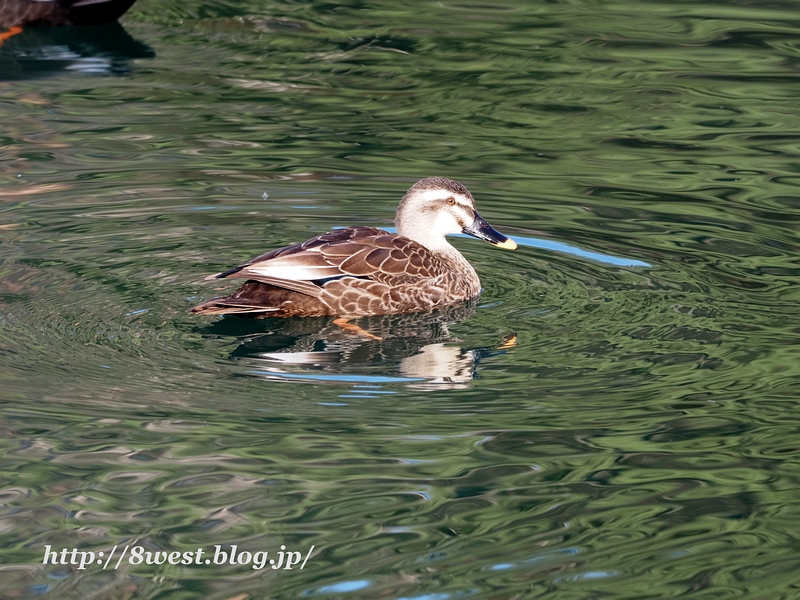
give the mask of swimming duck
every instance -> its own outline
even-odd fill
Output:
[[[0,31],[0,40],[0,46],[4,40],[22,31],[22,26],[63,25],[97,25],[117,21],[136,0],[0,0]]]
[[[376,228],[360,226],[333,230],[302,243],[274,250],[232,269],[209,276],[205,280],[239,278],[248,280],[233,294],[204,302],[192,308],[192,312],[205,315],[228,314],[256,317],[338,316],[341,327],[351,317],[424,311],[461,302],[478,296],[481,290],[479,277],[473,267],[445,238],[447,234],[464,233],[507,249],[516,249],[516,243],[490,226],[477,212],[472,194],[461,183],[442,177],[429,177],[416,182],[401,199],[396,215],[397,234]]]

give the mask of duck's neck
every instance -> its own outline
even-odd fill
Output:
[[[470,276],[477,280],[478,277],[476,271],[463,255],[459,251],[443,238],[442,239],[443,243],[434,248],[428,248],[435,254],[453,266],[453,270]]]
[[[396,221],[398,234],[409,238],[424,246],[450,266],[451,270],[464,276],[476,290],[480,291],[480,282],[476,271],[457,249],[450,244],[442,233],[436,231],[436,227],[422,222],[405,219],[404,215],[398,214]]]
[[[429,243],[419,242],[449,266],[452,271],[464,277],[474,289],[474,293],[480,292],[480,281],[477,273],[473,267],[465,257],[443,237],[439,237],[435,242]]]

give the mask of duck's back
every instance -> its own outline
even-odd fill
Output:
[[[329,232],[299,244],[272,251],[234,269],[218,274],[215,278],[237,277],[250,279],[239,290],[230,296],[209,301],[195,307],[192,311],[207,314],[251,314],[255,316],[313,316],[342,315],[355,316],[423,311],[476,297],[480,291],[480,283],[473,269],[464,269],[462,264],[435,253],[409,238],[370,227],[351,227]]]

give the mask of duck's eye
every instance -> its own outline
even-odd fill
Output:
[[[446,203],[449,205],[455,205],[456,202],[454,198],[453,197],[449,197],[446,199]]]

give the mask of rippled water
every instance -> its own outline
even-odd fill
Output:
[[[0,596],[11,598],[534,598],[798,598],[798,389],[800,166],[800,20],[795,2],[442,3],[198,2],[140,0],[118,26],[91,30],[29,30],[0,46],[0,428]],[[431,173],[459,179],[471,189],[486,220],[521,243],[513,254],[469,238],[454,241],[480,273],[485,290],[477,303],[428,314],[366,318],[357,323],[385,341],[351,336],[325,319],[259,320],[197,318],[189,307],[235,286],[202,278],[281,245],[352,223],[391,227],[397,201],[412,182]],[[224,552],[297,551],[308,559],[304,569],[252,569],[245,565],[42,565],[45,546],[107,553],[140,545],[144,551],[213,552],[217,543]]]

